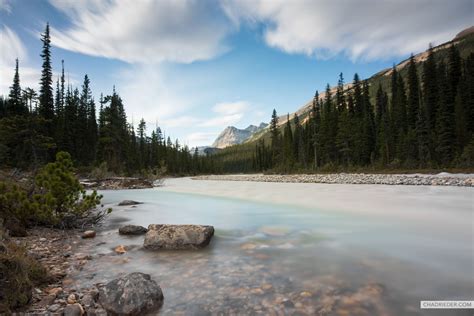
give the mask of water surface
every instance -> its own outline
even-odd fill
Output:
[[[159,313],[196,315],[215,314],[259,314],[362,315],[471,315],[468,310],[448,311],[419,310],[420,300],[472,300],[474,296],[473,225],[473,191],[469,188],[449,188],[339,185],[291,184],[214,181],[193,181],[189,179],[170,180],[162,189],[103,191],[105,204],[113,206],[114,210],[95,240],[84,244],[82,250],[93,253],[94,259],[73,275],[76,287],[84,287],[100,282],[106,282],[122,274],[137,271],[151,274],[164,290],[165,302]],[[145,226],[152,223],[214,225],[216,234],[209,247],[199,251],[173,251],[151,252],[142,249],[143,237],[121,237],[116,230],[122,225],[133,224]],[[117,203],[125,198],[145,202],[135,207],[117,207]],[[122,255],[115,254],[112,249],[118,245],[128,245],[128,252]]]

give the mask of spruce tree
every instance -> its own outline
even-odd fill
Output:
[[[423,64],[423,101],[426,114],[428,128],[431,130],[434,130],[436,121],[436,116],[439,96],[439,92],[437,78],[436,62],[435,61],[433,51],[433,47],[430,45],[428,52],[428,56],[426,60]]]
[[[46,120],[44,128],[44,132],[46,136],[50,137],[54,137],[53,122],[55,117],[54,114],[53,88],[52,85],[52,77],[51,54],[50,49],[51,43],[50,34],[49,23],[47,23],[45,31],[41,36],[41,40],[43,44],[41,56],[43,60],[41,77],[40,81],[39,100],[39,112],[40,116]]]
[[[18,59],[16,59],[15,74],[14,73],[13,83],[10,89],[9,97],[6,110],[6,114],[11,116],[16,115],[23,115],[27,113],[27,109],[23,102],[22,97],[22,92],[20,84],[19,68],[19,64]]]
[[[413,54],[412,54],[409,60],[408,69],[408,77],[407,81],[408,87],[408,102],[407,113],[408,127],[412,129],[416,129],[416,122],[419,116],[418,114],[420,105],[420,99],[419,84],[417,70],[416,65]]]
[[[278,125],[278,118],[276,110],[274,108],[272,115],[270,123],[271,144],[272,152],[272,157],[273,163],[277,163],[275,162],[279,159],[280,153],[280,131]]]

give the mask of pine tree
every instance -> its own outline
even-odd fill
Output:
[[[408,69],[408,77],[407,81],[408,87],[408,104],[407,111],[408,127],[412,129],[416,129],[416,122],[419,116],[420,98],[419,85],[418,76],[413,54],[412,54],[409,60]]]
[[[274,162],[278,161],[280,154],[280,131],[278,125],[278,118],[276,110],[274,108],[272,115],[270,123],[271,144],[272,154],[272,158],[273,162]]]
[[[438,102],[439,95],[438,88],[437,76],[436,63],[434,57],[433,51],[433,47],[430,45],[428,52],[428,56],[426,60],[423,64],[423,99],[427,120],[427,125],[430,130],[434,130],[436,121],[436,117]]]
[[[449,165],[453,158],[455,140],[454,119],[454,107],[450,93],[451,87],[446,74],[446,68],[444,64],[440,64],[439,67],[438,75],[441,92],[440,106],[438,106],[437,121],[437,142],[436,151],[438,155],[438,159],[441,164],[445,166]]]
[[[41,56],[43,60],[39,94],[39,112],[40,116],[46,120],[45,128],[44,131],[46,136],[53,137],[54,135],[53,124],[54,117],[54,103],[53,98],[52,75],[51,56],[50,47],[51,43],[50,34],[49,23],[47,23],[45,31],[41,36],[41,40],[43,43],[43,47],[42,51]]]
[[[9,97],[6,109],[6,114],[11,116],[14,115],[23,115],[27,113],[27,109],[23,102],[22,97],[22,92],[20,84],[19,68],[19,64],[18,59],[16,59],[15,74],[14,73],[13,83],[10,89]]]

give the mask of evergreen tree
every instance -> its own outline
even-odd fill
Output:
[[[440,64],[438,75],[440,85],[441,95],[440,103],[438,107],[437,120],[437,142],[436,151],[438,155],[438,159],[441,164],[446,166],[453,160],[455,132],[454,127],[454,108],[453,101],[450,94],[451,87],[446,74],[446,68],[444,64]]]
[[[41,56],[43,60],[39,94],[39,113],[46,121],[44,128],[45,135],[49,137],[53,137],[54,135],[53,125],[54,115],[53,86],[52,88],[52,76],[51,55],[50,48],[51,42],[50,35],[49,22],[46,26],[45,32],[41,35],[41,39],[43,46]]]
[[[13,83],[10,89],[9,97],[6,109],[6,115],[23,115],[27,113],[27,109],[23,102],[22,97],[22,92],[20,84],[19,68],[19,64],[18,59],[16,59],[15,74],[14,73]]]
[[[278,118],[276,110],[274,108],[272,115],[272,117],[270,123],[271,144],[272,154],[272,159],[275,163],[279,158],[280,152],[280,131],[278,125]]]
[[[407,111],[408,127],[412,129],[416,129],[416,122],[419,116],[420,98],[419,85],[418,76],[413,54],[412,54],[409,61],[408,68],[408,77],[407,81],[408,85],[408,106]]]
[[[423,94],[424,110],[426,113],[428,129],[434,130],[436,121],[436,116],[439,96],[438,89],[437,75],[436,64],[434,57],[433,51],[433,47],[430,45],[428,52],[428,56],[426,60],[423,64]]]

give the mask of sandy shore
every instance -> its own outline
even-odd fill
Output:
[[[250,175],[214,175],[193,177],[196,180],[209,180],[242,181],[268,182],[291,183],[314,183],[337,184],[373,184],[396,185],[417,185],[452,186],[466,186],[470,187],[474,186],[474,174],[452,174],[448,173],[430,174],[374,174],[352,173],[335,173],[333,174],[302,174],[280,175],[248,174]]]

